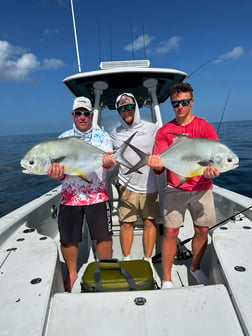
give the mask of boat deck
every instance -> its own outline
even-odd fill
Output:
[[[113,295],[106,293],[62,294],[55,294],[49,318],[49,323],[46,336],[64,335],[65,336],[80,335],[85,334],[86,336],[103,335],[117,335],[124,336],[133,335],[146,336],[156,334],[160,336],[175,335],[192,335],[221,336],[225,335],[234,336],[243,335],[242,331],[228,295],[227,291],[223,285],[217,285],[213,286],[195,286],[177,289],[134,292],[120,292]],[[144,305],[137,305],[139,299],[146,301]]]
[[[3,310],[0,316],[1,331],[3,335],[56,335],[60,333],[64,335],[80,334],[85,331],[85,335],[96,335],[103,328],[103,334],[117,335],[119,329],[122,336],[124,332],[141,335],[148,335],[153,332],[155,323],[159,323],[158,335],[167,334],[167,330],[182,336],[192,327],[195,335],[200,335],[204,328],[204,334],[216,335],[252,335],[252,300],[250,286],[252,263],[250,256],[252,237],[250,211],[247,217],[238,215],[235,221],[231,219],[215,229],[213,234],[209,237],[209,244],[201,266],[210,279],[210,286],[198,286],[189,271],[191,259],[174,260],[172,273],[175,289],[137,292],[112,293],[81,293],[80,282],[85,268],[89,262],[94,260],[94,250],[86,228],[83,233],[83,241],[80,245],[79,267],[79,277],[75,284],[71,294],[63,292],[63,281],[65,265],[60,254],[56,218],[51,218],[44,221],[37,210],[29,215],[20,216],[21,212],[15,212],[5,218],[6,229],[2,229],[0,257],[1,280],[0,293]],[[132,254],[133,259],[143,259],[142,239],[143,227],[140,219],[136,225]],[[114,214],[113,257],[122,259],[119,237],[119,225]],[[193,236],[193,227],[188,213],[185,226],[181,228],[179,237],[180,241]],[[162,237],[162,217],[158,221],[158,236],[154,256],[159,256]],[[47,193],[44,214],[54,209],[55,199],[52,193]],[[157,273],[156,279],[159,286],[162,277],[161,258],[157,257],[154,263]],[[144,306],[137,306],[134,302],[135,297],[144,297],[147,302]],[[31,203],[29,211],[36,208],[37,201]],[[113,320],[98,318],[106,315],[111,316]],[[191,249],[191,241],[185,245],[185,249]],[[126,329],[122,328],[126,321],[131,320]],[[139,321],[133,321],[136,316],[135,312],[139,313]],[[180,315],[184,323],[179,323]],[[66,318],[71,311],[71,318]],[[196,317],[198,322],[192,323]],[[19,223],[14,225],[19,217]],[[43,224],[38,226],[38,221]]]
[[[220,282],[225,284],[230,294],[232,301],[247,335],[252,335],[252,293],[250,284],[252,277],[252,262],[251,258],[252,244],[252,228],[251,221],[244,217],[241,221],[235,222],[231,222],[228,226],[224,226],[220,229],[216,230],[213,235],[213,246],[218,264],[218,268],[213,265],[213,277]]]

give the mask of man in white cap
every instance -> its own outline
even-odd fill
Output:
[[[140,169],[141,174],[134,172],[127,174],[128,169],[120,165],[118,177],[119,201],[119,219],[121,224],[120,235],[121,246],[124,260],[131,260],[130,254],[134,236],[134,223],[136,222],[138,214],[140,213],[144,226],[143,240],[144,250],[144,259],[150,262],[153,268],[151,258],[156,239],[156,233],[155,218],[160,217],[157,187],[157,178],[151,168],[146,165]],[[153,123],[141,120],[138,104],[134,96],[130,93],[123,93],[116,98],[116,107],[121,125],[113,130],[110,134],[114,148],[116,149],[120,147],[124,141],[128,139],[133,133],[136,133],[131,142],[134,146],[146,153],[151,152],[153,148],[155,135],[158,127]],[[139,158],[131,148],[127,148],[124,153],[126,160],[134,165],[139,159]]]
[[[64,283],[66,292],[71,292],[74,283],[77,278],[78,243],[82,240],[82,229],[84,214],[86,217],[91,239],[96,241],[96,247],[99,258],[111,258],[112,252],[112,219],[109,199],[105,184],[106,174],[103,167],[101,167],[89,175],[89,183],[76,176],[64,175],[64,166],[54,163],[48,171],[48,175],[52,178],[62,181],[62,189],[60,207],[58,221],[60,235],[61,249],[67,268],[68,274]],[[74,101],[72,110],[73,128],[61,134],[60,138],[64,137],[75,136],[81,137],[84,141],[93,145],[101,149],[106,152],[112,152],[112,144],[108,133],[97,127],[92,127],[92,119],[93,117],[91,101],[85,97],[77,97]],[[105,154],[102,165],[106,166]]]

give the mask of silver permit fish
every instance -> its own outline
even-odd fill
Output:
[[[237,155],[232,150],[222,143],[218,141],[204,138],[193,138],[185,135],[174,133],[167,133],[178,136],[174,140],[173,144],[160,154],[160,157],[164,167],[175,173],[180,179],[178,186],[180,186],[188,179],[196,176],[203,175],[204,171],[207,166],[213,166],[221,173],[238,167],[239,159]],[[131,144],[128,145],[140,155],[144,153],[140,150],[136,148]],[[130,168],[127,174],[131,172]]]
[[[105,152],[92,145],[84,142],[80,137],[71,137],[59,138],[42,142],[34,146],[25,154],[20,163],[24,169],[22,173],[40,175],[46,175],[50,166],[54,163],[59,163],[64,165],[64,172],[69,175],[78,176],[88,182],[88,175],[97,169],[102,166],[102,157],[105,153]],[[128,168],[130,168],[135,172],[145,164],[145,153],[142,157],[144,160],[140,159],[138,163],[134,166],[131,165],[123,159],[123,154],[126,148],[136,133],[134,133],[130,138],[126,140],[124,144],[116,151],[111,155],[116,159],[118,163],[122,164]]]
[[[220,173],[225,172],[238,167],[239,159],[237,155],[229,148],[224,144],[218,141],[204,138],[194,138],[179,134],[173,133],[169,133],[177,136],[174,141],[174,143],[166,150],[160,154],[161,160],[164,166],[176,174],[180,179],[179,186],[183,184],[186,179],[201,175],[203,175],[204,171],[207,166],[214,166]]]

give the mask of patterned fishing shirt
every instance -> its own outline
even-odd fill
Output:
[[[106,187],[106,170],[102,166],[96,170],[88,176],[90,182],[87,182],[76,176],[65,175],[64,181],[62,181],[61,204],[75,206],[91,205],[106,201],[109,199]],[[111,140],[107,132],[97,127],[96,128],[92,128],[88,131],[84,133],[78,131],[74,124],[73,129],[66,131],[59,136],[59,138],[67,137],[72,136],[76,136],[81,137],[84,141],[97,147],[105,152],[112,152],[112,145]]]

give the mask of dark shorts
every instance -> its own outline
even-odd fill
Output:
[[[78,206],[60,205],[59,215],[58,220],[58,224],[60,235],[60,242],[63,244],[74,243],[79,243],[82,239],[82,229],[84,221],[84,215],[86,218],[90,234],[92,240],[102,240],[112,236],[112,220],[111,209],[109,201],[103,202],[86,206]]]

